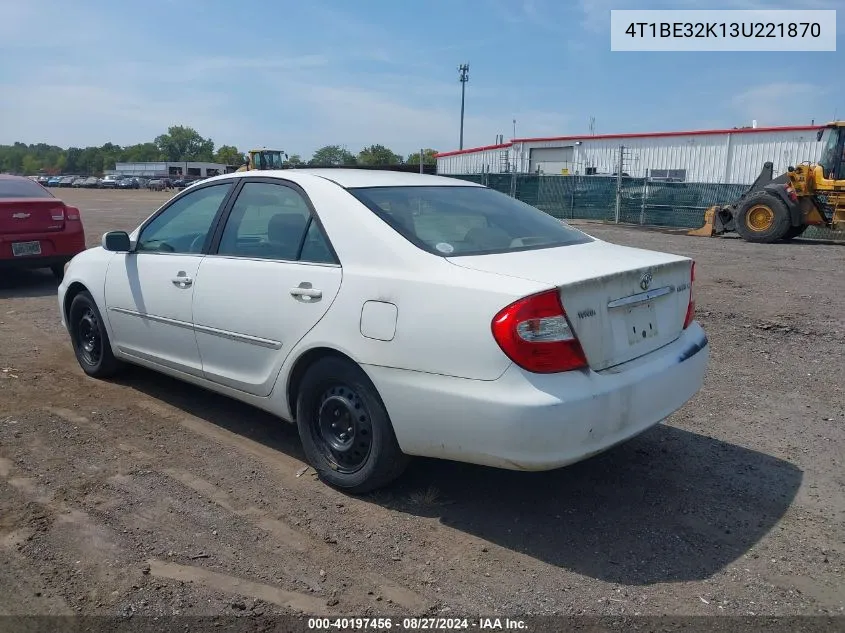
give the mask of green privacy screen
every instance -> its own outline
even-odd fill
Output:
[[[700,227],[703,223],[705,210],[714,205],[732,203],[748,189],[748,185],[680,182],[657,182],[640,178],[624,177],[620,180],[612,176],[583,176],[485,173],[481,174],[442,175],[482,184],[523,201],[561,219],[579,219],[603,221],[615,221],[618,188],[620,195],[620,222],[682,229]],[[841,232],[810,227],[802,237],[821,239],[845,239]]]

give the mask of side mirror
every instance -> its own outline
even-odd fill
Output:
[[[112,232],[105,233],[102,238],[102,246],[104,250],[115,252],[131,252],[131,244],[129,235],[124,231],[110,231]]]

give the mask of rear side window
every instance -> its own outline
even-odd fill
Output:
[[[411,242],[430,253],[442,256],[475,255],[556,247],[591,242],[592,238],[533,207],[494,190],[482,187],[448,186],[349,188],[349,192]]]
[[[50,192],[39,184],[27,178],[0,178],[0,198],[50,198],[54,197]]]

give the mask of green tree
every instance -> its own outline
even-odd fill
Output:
[[[320,148],[316,151],[309,162],[310,165],[330,165],[334,166],[343,165],[354,165],[356,162],[355,156],[343,148],[337,145],[331,145]]]
[[[436,165],[436,158],[437,150],[429,148],[423,150],[423,164],[428,165]],[[420,165],[420,152],[415,152],[408,155],[406,162],[406,164],[413,165]]]
[[[32,154],[27,154],[23,156],[22,166],[22,170],[25,175],[31,175],[35,174],[40,170],[41,166],[41,162]]]
[[[300,155],[298,154],[294,154],[289,157],[285,162],[286,165],[293,167],[303,166],[305,164]]]
[[[358,156],[358,162],[363,165],[389,165],[402,164],[403,160],[401,156],[394,153],[393,151],[382,145],[372,145],[361,150]]]
[[[128,162],[154,162],[160,160],[161,156],[161,152],[156,144],[152,142],[148,142],[130,146],[125,148],[123,159]]]
[[[171,126],[166,133],[156,137],[155,142],[165,161],[212,161],[214,148],[214,142],[210,139],[203,138],[197,131],[190,127],[182,126]]]
[[[226,165],[240,166],[243,162],[243,153],[234,146],[222,145],[217,150],[214,156],[214,162],[220,163]]]

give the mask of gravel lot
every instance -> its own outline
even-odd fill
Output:
[[[670,232],[584,224],[586,231],[613,242],[680,253],[697,259],[697,311],[713,345],[711,366],[704,390],[664,424],[610,452],[577,465],[550,473],[519,473],[419,459],[396,486],[371,496],[352,499],[321,484],[305,466],[295,429],[259,411],[141,369],[133,369],[113,383],[90,380],[79,370],[57,316],[56,285],[48,272],[2,273],[0,288],[0,614],[267,614],[282,613],[494,615],[557,614],[842,614],[845,609],[845,395],[843,246],[805,241],[765,246],[729,239],[693,238]],[[90,245],[109,229],[132,229],[169,196],[151,192],[61,190],[64,200],[81,207]]]

